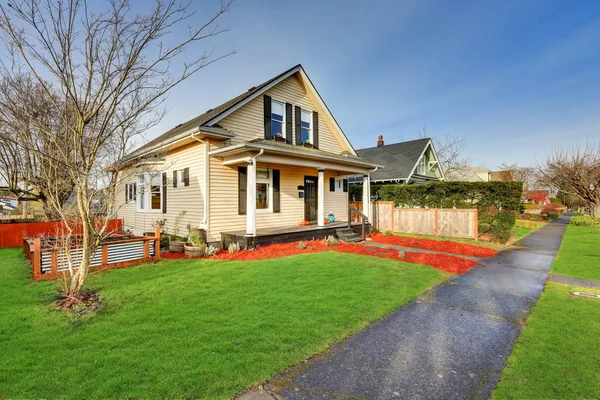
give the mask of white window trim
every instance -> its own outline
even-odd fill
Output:
[[[162,205],[164,193],[164,188],[162,182],[162,175],[158,172],[155,174],[150,173],[146,172],[148,173],[141,174],[136,177],[136,197],[135,201],[136,205],[136,212],[142,213],[161,214],[162,212]],[[160,205],[159,209],[151,209],[151,195],[152,177],[157,175],[161,180],[159,185],[160,191]],[[141,195],[139,179],[140,177],[144,177],[144,189],[143,187],[144,203],[145,207],[141,208],[138,200],[140,195]]]
[[[304,114],[307,114],[309,119],[308,121],[309,125],[309,138],[308,142],[312,144],[314,144],[313,137],[313,130],[312,111],[301,109],[301,121],[300,125],[301,129],[300,135],[302,132],[302,118]]]
[[[335,188],[334,192],[338,193],[339,192],[343,192],[343,178],[334,178],[334,183],[335,181],[334,188]],[[339,183],[339,189],[338,186],[338,181]]]
[[[271,101],[271,109],[273,109],[272,105],[275,103],[281,104],[282,108],[282,123],[281,121],[282,129],[282,137],[287,139],[288,141],[287,135],[289,134],[286,130],[286,103],[284,102],[279,101],[272,98]],[[272,119],[273,112],[271,112],[271,117]],[[274,136],[276,135],[271,135]]]
[[[260,209],[256,208],[256,214],[273,214],[273,176],[272,169],[261,168],[257,168],[256,171],[257,173],[256,184],[261,183],[268,183],[268,208],[264,209]],[[268,179],[258,178],[258,171],[268,172],[269,177]],[[258,196],[258,191],[257,194]],[[255,201],[256,203],[256,198]]]

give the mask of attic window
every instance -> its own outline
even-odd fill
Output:
[[[285,116],[285,107],[284,103],[272,99],[271,110],[271,132],[272,136],[280,136],[285,137],[285,126],[284,122]]]
[[[311,143],[313,142],[311,126],[312,112],[303,110],[301,112],[301,142],[303,143],[307,142]]]

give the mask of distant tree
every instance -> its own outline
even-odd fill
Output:
[[[25,112],[13,122],[19,129],[13,142],[18,150],[16,156],[3,147],[0,151],[8,159],[35,156],[40,171],[7,173],[11,187],[29,188],[27,180],[39,174],[47,185],[40,185],[34,194],[45,196],[45,203],[64,221],[69,234],[74,223],[80,225],[83,233],[80,243],[82,254],[79,265],[68,264],[70,278],[64,282],[66,295],[74,299],[81,297],[92,257],[98,245],[107,234],[108,221],[114,214],[113,206],[119,180],[125,172],[117,162],[130,149],[132,138],[157,123],[163,115],[162,101],[170,90],[206,66],[232,53],[217,55],[191,46],[224,31],[215,24],[219,17],[229,10],[230,2],[222,3],[209,19],[194,27],[198,20],[187,4],[180,4],[173,0],[156,0],[147,11],[134,10],[128,0],[114,0],[89,4],[84,0],[59,1],[47,0],[16,0],[0,4],[0,31],[6,47],[0,53],[0,74],[11,84],[23,77],[32,77],[31,88],[38,98],[27,103]],[[62,176],[73,189],[72,200],[68,205],[60,200],[66,193],[62,186]],[[99,219],[93,208],[100,202],[108,207]],[[172,34],[189,23],[186,33]],[[60,181],[53,181],[53,176],[61,177]],[[21,165],[29,166],[29,159]],[[23,86],[16,84],[17,91]],[[53,116],[48,122],[48,113]]]
[[[419,136],[423,138],[431,138],[437,154],[440,166],[445,175],[454,176],[458,175],[459,176],[464,175],[471,165],[471,161],[469,157],[465,155],[466,147],[466,139],[463,137],[458,137],[450,135],[440,136],[434,136],[428,128],[425,125],[419,133]]]
[[[523,188],[529,190],[537,188],[539,185],[539,168],[526,166],[520,166],[516,163],[509,164],[507,163],[502,163],[500,167],[501,171],[511,171],[515,180],[518,181],[523,182]]]
[[[541,175],[543,180],[547,185],[555,188],[561,193],[574,196],[580,199],[587,206],[591,208],[592,212],[595,217],[600,217],[600,142],[596,143],[588,140],[585,145],[555,146],[551,152],[549,153],[545,162],[541,167]]]

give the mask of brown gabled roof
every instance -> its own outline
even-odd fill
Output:
[[[125,157],[126,160],[136,155],[142,154],[158,145],[164,145],[169,143],[171,139],[174,141],[177,135],[194,128],[202,126],[211,120],[217,117],[246,99],[278,79],[295,69],[302,66],[299,64],[270,79],[257,86],[253,87],[245,92],[214,108],[209,110],[202,114],[188,121],[181,124],[143,145]]]

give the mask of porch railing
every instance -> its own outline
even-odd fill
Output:
[[[362,235],[363,239],[366,239],[366,224],[368,224],[368,217],[359,210],[351,205],[349,203],[348,208],[348,228],[352,228],[352,213],[354,213],[360,217],[361,221]]]

